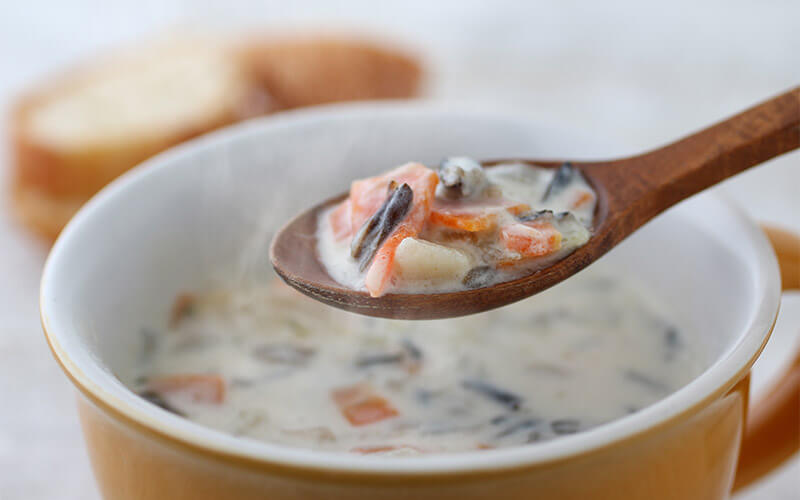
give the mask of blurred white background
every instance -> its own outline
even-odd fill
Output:
[[[74,1],[0,0],[0,113],[6,116],[12,96],[64,66],[113,46],[176,28],[266,32],[321,28],[370,34],[400,41],[423,56],[431,73],[427,94],[430,99],[517,112],[608,141],[621,154],[649,148],[675,138],[800,83],[800,3],[796,0],[752,1],[734,0],[650,2],[607,0],[603,2],[496,0],[313,1],[241,0]],[[50,357],[38,325],[37,306],[38,278],[47,249],[14,225],[4,208],[0,213],[0,499],[91,499],[97,497],[75,416],[72,389]],[[734,179],[722,187],[756,217],[800,230],[800,157],[795,153]],[[785,298],[783,317],[755,380],[757,390],[780,364],[800,327],[800,296]],[[800,480],[800,463],[797,459],[774,475],[737,497],[743,499],[796,499]],[[0,149],[0,189],[8,171],[6,152]],[[6,204],[4,188],[0,202]]]

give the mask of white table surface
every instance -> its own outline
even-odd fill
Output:
[[[663,2],[658,5],[623,1],[538,3],[512,0],[375,2],[370,0],[285,2],[276,0],[222,1],[57,2],[0,0],[0,113],[6,114],[11,97],[31,82],[66,63],[109,46],[178,25],[214,29],[306,26],[310,25],[365,30],[406,40],[426,55],[432,76],[428,91],[432,99],[456,103],[468,102],[522,113],[585,133],[592,133],[622,146],[620,154],[652,147],[732,113],[800,82],[800,1],[749,2],[733,0]],[[0,390],[0,499],[97,499],[74,408],[74,391],[51,357],[39,328],[37,309],[38,280],[47,249],[15,224],[6,209],[7,152],[0,147]],[[754,217],[800,230],[800,155],[792,154],[736,178],[721,188],[740,202]],[[800,295],[786,296],[782,315],[772,341],[756,367],[754,389],[757,394],[786,359],[800,327]],[[786,500],[799,498],[800,460],[796,459],[736,497],[741,500]]]

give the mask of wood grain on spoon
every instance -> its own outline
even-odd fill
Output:
[[[569,161],[582,172],[597,193],[598,199],[591,239],[565,258],[528,276],[483,288],[446,293],[422,294],[388,294],[375,298],[364,292],[346,288],[332,279],[317,258],[316,233],[319,213],[346,198],[347,194],[337,196],[295,217],[274,238],[270,251],[271,260],[275,269],[287,283],[310,297],[332,306],[370,316],[403,319],[433,319],[467,315],[506,305],[542,291],[586,267],[655,216],[682,200],[744,170],[800,147],[800,86],[715,125],[666,146],[633,157],[602,161]],[[538,166],[557,167],[565,160],[521,160]],[[484,162],[486,167],[510,160]]]

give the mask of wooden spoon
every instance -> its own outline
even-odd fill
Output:
[[[586,244],[553,265],[521,278],[483,288],[447,293],[421,294],[387,294],[373,299],[368,293],[346,288],[332,279],[317,258],[315,237],[319,212],[346,198],[344,194],[324,202],[294,218],[274,238],[270,251],[270,258],[275,269],[287,283],[308,296],[332,306],[365,315],[401,319],[429,319],[453,317],[475,313],[506,305],[542,291],[580,271],[651,219],[676,203],[748,168],[800,147],[800,86],[722,122],[661,148],[632,157],[602,161],[569,161],[581,171],[596,191],[598,199],[591,239]],[[553,168],[562,164],[564,160],[523,160],[527,163]],[[484,162],[487,167],[501,162]]]

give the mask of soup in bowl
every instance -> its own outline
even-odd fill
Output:
[[[732,486],[745,420],[749,369],[767,340],[777,313],[780,282],[775,256],[761,230],[727,202],[711,193],[695,197],[663,214],[582,273],[544,293],[503,309],[453,320],[410,322],[365,318],[329,309],[298,295],[273,277],[266,252],[272,236],[286,218],[325,196],[344,190],[351,178],[365,177],[412,158],[433,163],[453,153],[477,158],[606,156],[609,147],[518,117],[408,105],[368,104],[289,113],[236,126],[183,145],[152,160],[106,188],[68,225],[49,257],[42,283],[42,320],[53,353],[78,389],[81,418],[100,489],[106,498],[455,498],[617,498],[622,490],[630,498],[725,498]]]

